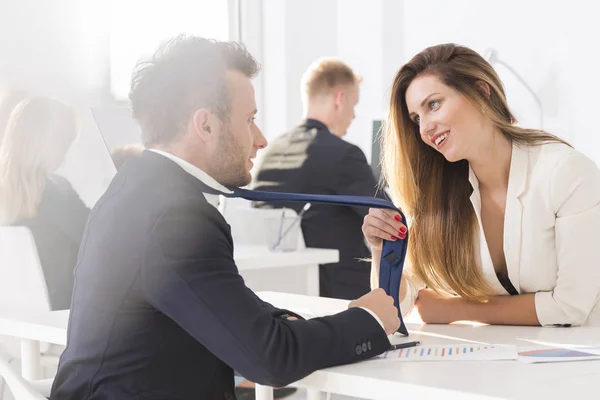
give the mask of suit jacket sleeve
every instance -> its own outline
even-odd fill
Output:
[[[220,359],[252,381],[273,386],[283,386],[297,380],[318,369],[365,359],[387,351],[389,341],[377,321],[364,310],[353,308],[333,316],[309,320],[289,321],[278,317],[286,312],[261,301],[247,288],[234,263],[232,242],[227,226],[216,211],[190,205],[168,211],[160,217],[151,232],[141,274],[142,285],[148,302],[173,320]]]
[[[598,232],[600,225],[600,172],[592,160],[579,153],[573,153],[559,161],[554,168],[550,189],[550,201],[556,214],[555,229],[555,242],[558,260],[558,267],[556,285],[552,291],[536,293],[535,299],[536,311],[541,325],[553,325],[558,324],[581,325],[586,321],[600,294],[600,270],[596,253]]]
[[[337,187],[337,193],[343,195],[348,195],[388,198],[382,188],[379,187],[377,182],[362,150],[358,147],[354,145],[350,145],[345,152],[340,168],[340,175]],[[369,211],[367,207],[352,207],[362,219],[367,215]]]

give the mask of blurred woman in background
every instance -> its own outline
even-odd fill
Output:
[[[35,240],[47,284],[52,309],[69,309],[73,283],[73,270],[76,264],[78,251],[85,224],[90,211],[85,205],[68,180],[54,173],[65,159],[68,150],[78,135],[78,127],[75,109],[49,98],[35,97],[20,101],[9,116],[4,137],[0,146],[0,206],[4,224],[25,226],[30,229]]]
[[[2,142],[2,138],[3,138],[7,122],[10,115],[18,103],[24,99],[28,97],[28,93],[24,90],[8,87],[4,87],[0,86],[0,145]]]

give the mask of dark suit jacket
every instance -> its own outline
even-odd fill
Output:
[[[198,180],[162,155],[147,151],[120,170],[92,211],[80,251],[68,331],[68,345],[61,358],[51,397],[56,400],[117,399],[234,399],[233,368],[249,379],[266,385],[283,386],[301,378],[317,369],[361,360],[388,350],[389,341],[377,321],[365,310],[353,308],[334,316],[306,321],[289,321],[281,317],[286,312],[262,301],[244,284],[233,259],[233,245],[229,226],[218,211],[205,200]]]
[[[56,175],[51,175],[48,179],[35,217],[16,222],[15,225],[23,225],[30,229],[34,238],[47,285],[52,310],[69,309],[73,287],[73,272],[76,265],[78,252],[86,222],[90,212],[66,178]]]
[[[279,137],[270,144],[256,176],[253,187],[258,190],[303,193],[371,196],[381,196],[377,189],[377,183],[362,151],[357,147],[332,134],[324,124],[318,121],[309,119],[290,132]],[[371,257],[361,230],[364,217],[368,214],[368,207],[349,207],[313,204],[305,214],[301,224],[306,245],[309,247],[338,249],[340,253],[340,262],[334,266],[321,266],[320,271],[320,296],[353,299],[362,296],[370,290],[370,263],[358,260]],[[303,204],[283,203],[254,203],[259,207],[284,207],[292,208],[299,212]]]

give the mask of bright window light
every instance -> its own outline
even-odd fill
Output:
[[[165,40],[180,34],[198,35],[219,40],[229,40],[229,22],[228,1],[220,0],[111,0],[110,33],[110,69],[111,91],[117,100],[126,100],[129,92],[132,71],[138,61],[151,55]]]

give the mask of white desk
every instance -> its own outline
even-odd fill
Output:
[[[243,245],[241,246],[235,246],[234,253],[234,258],[239,270],[244,271],[273,268],[282,268],[300,265],[338,263],[339,260],[339,251],[332,249],[324,249],[308,248],[292,252],[272,252],[265,246],[253,246]]]
[[[312,398],[318,398],[314,391],[337,393],[369,399],[394,399],[398,398],[415,399],[539,399],[597,398],[600,385],[600,361],[545,364],[525,364],[514,361],[464,362],[396,362],[374,360],[315,372],[293,385],[310,389]],[[440,344],[472,342],[495,344],[531,345],[533,341],[562,344],[600,345],[600,328],[552,328],[456,325],[426,325],[408,322],[410,337],[393,336],[392,343],[399,343],[405,341],[419,340],[426,344]],[[260,297],[278,307],[316,314],[331,314],[347,308],[347,301],[271,292],[260,292]],[[257,399],[271,399],[270,389],[261,387],[257,392]]]
[[[234,257],[237,265],[248,286],[255,291],[266,290],[275,290],[287,292],[300,292],[308,295],[319,296],[319,264],[330,264],[339,262],[339,251],[332,249],[321,249],[309,248],[291,252],[272,252],[265,246],[236,245],[234,249]]]
[[[21,339],[21,372],[23,377],[29,380],[37,380],[41,379],[41,365],[40,342],[50,343],[62,345],[66,345],[69,311],[63,311],[28,313],[0,310],[0,335],[4,335],[16,337]]]

